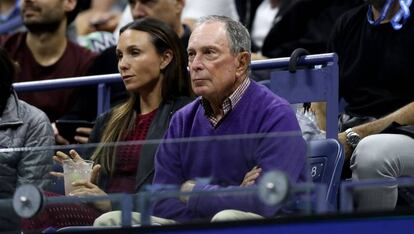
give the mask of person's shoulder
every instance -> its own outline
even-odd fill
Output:
[[[106,123],[109,119],[113,112],[117,106],[113,107],[107,111],[97,116],[96,120],[95,121],[95,122],[97,125]]]
[[[10,50],[13,48],[17,48],[21,46],[19,45],[25,42],[26,32],[16,32],[16,33],[0,36],[0,46],[4,47],[6,50]]]
[[[246,93],[249,96],[247,97],[253,100],[251,101],[259,100],[261,101],[256,103],[257,105],[261,105],[273,107],[284,106],[289,106],[290,104],[282,97],[278,95],[272,91],[267,87],[256,82],[252,80],[249,88]]]
[[[189,118],[190,116],[194,116],[197,111],[201,106],[200,99],[200,97],[199,97],[195,99],[185,98],[183,98],[179,101],[182,106],[179,110],[177,110],[174,116],[176,116],[182,118]]]
[[[47,116],[43,111],[36,107],[30,104],[29,104],[22,100],[18,99],[18,105],[19,115],[24,123],[33,124],[37,125],[38,124],[49,124],[50,122]]]
[[[78,55],[78,57],[87,58],[92,58],[97,56],[98,54],[76,43],[69,40],[68,41],[68,51],[70,51]]]

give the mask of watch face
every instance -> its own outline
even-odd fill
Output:
[[[350,133],[347,137],[349,145],[350,144],[354,147],[359,143],[360,139],[361,138],[357,135],[359,134],[353,133],[351,135]]]

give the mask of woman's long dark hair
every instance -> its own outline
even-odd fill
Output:
[[[173,55],[171,62],[162,70],[163,76],[161,87],[162,104],[181,96],[190,96],[190,83],[187,68],[187,58],[186,53],[180,40],[176,33],[165,23],[154,19],[145,18],[129,23],[120,30],[120,35],[127,30],[134,30],[146,32],[151,36],[151,41],[159,55],[163,55],[165,51],[170,50]],[[109,143],[122,141],[123,136],[134,127],[136,115],[134,108],[139,100],[139,94],[131,93],[128,101],[114,108],[102,135],[101,141],[102,146],[98,147],[92,156],[93,160],[101,165],[104,171],[113,176],[115,165],[115,157],[116,151],[115,147],[105,147],[105,144]]]

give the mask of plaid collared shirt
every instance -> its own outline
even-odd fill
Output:
[[[212,125],[214,127],[218,127],[217,126],[220,122],[237,104],[238,103],[245,92],[250,83],[250,79],[246,78],[232,94],[222,102],[223,115],[221,118],[217,118],[214,114],[213,110],[210,104],[206,99],[202,98],[200,100],[201,104],[203,107],[205,111],[205,115],[208,119]]]

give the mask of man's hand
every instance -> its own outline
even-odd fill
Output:
[[[70,143],[69,141],[62,136],[60,135],[55,123],[53,123],[51,124],[53,131],[56,143],[59,145],[69,145]]]
[[[260,175],[262,171],[262,169],[257,166],[255,166],[251,171],[247,172],[244,178],[244,179],[241,184],[240,187],[247,187],[253,185],[256,181],[256,180]]]
[[[190,180],[186,181],[186,182],[182,184],[180,191],[183,192],[191,192],[195,186],[195,181],[193,180]],[[180,199],[182,202],[187,203],[189,199],[189,196],[181,196]]]

